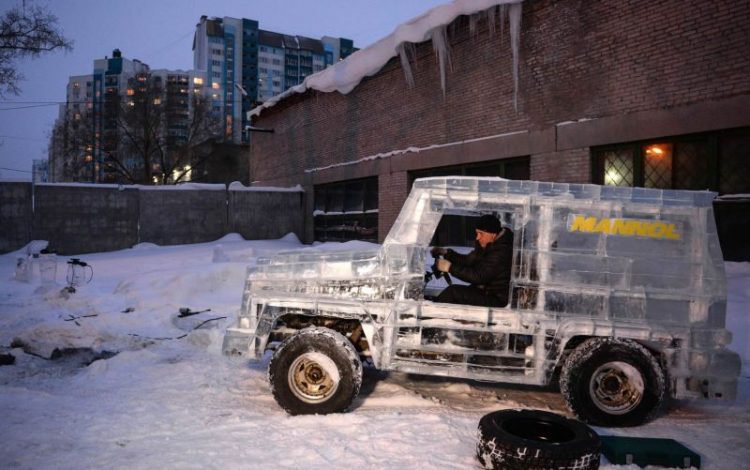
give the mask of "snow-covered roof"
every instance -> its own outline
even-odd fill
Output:
[[[514,61],[514,81],[517,89],[517,71],[518,41],[521,4],[523,0],[454,0],[453,2],[435,7],[420,15],[396,27],[392,33],[369,46],[357,51],[345,59],[328,68],[306,77],[302,84],[292,87],[248,112],[248,118],[260,115],[263,109],[270,107],[296,93],[303,93],[309,89],[325,92],[337,91],[343,94],[349,93],[366,77],[376,74],[390,59],[400,54],[402,58],[402,65],[408,68],[408,60],[403,45],[421,43],[431,38],[440,60],[443,91],[445,87],[445,70],[447,54],[447,41],[443,41],[445,28],[461,15],[470,15],[490,10],[493,14],[495,7],[509,5],[510,30]],[[407,81],[410,81],[410,70],[405,70]]]

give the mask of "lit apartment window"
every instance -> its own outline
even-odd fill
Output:
[[[203,85],[203,78],[199,77],[194,77],[193,79],[193,83],[196,85]]]
[[[155,98],[153,102],[155,106],[156,105],[160,105],[161,103],[161,98],[157,97],[158,98]]]
[[[213,83],[212,84],[212,89],[218,89],[220,88],[220,84],[216,82],[215,82]]]
[[[135,94],[134,89],[130,88],[126,90],[128,91],[126,92],[127,96],[133,96]]]
[[[81,86],[80,85],[79,82],[74,82],[73,85],[74,88],[77,89]]]

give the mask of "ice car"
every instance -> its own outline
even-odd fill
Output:
[[[666,397],[687,398],[734,399],[741,365],[739,355],[727,349],[732,334],[725,329],[726,281],[712,206],[715,193],[464,177],[418,178],[383,245],[356,251],[316,251],[312,249],[280,253],[249,268],[240,312],[236,324],[226,330],[223,346],[224,354],[259,359],[270,349],[269,378],[276,402],[291,414],[326,413],[346,411],[360,389],[363,360],[378,369],[505,383],[544,385],[557,383],[571,411],[584,421],[602,426],[633,426],[650,418]],[[441,218],[451,216],[475,217],[488,213],[496,214],[515,235],[509,306],[494,308],[437,303],[425,294],[425,269],[432,262],[428,251]]]

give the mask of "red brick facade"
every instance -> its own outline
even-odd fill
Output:
[[[313,185],[368,176],[379,176],[379,233],[382,240],[396,216],[408,190],[408,171],[529,155],[531,179],[571,182],[591,182],[591,146],[750,126],[750,2],[690,0],[537,0],[524,2],[520,50],[518,110],[514,110],[512,65],[507,23],[492,36],[483,17],[474,35],[470,34],[467,17],[461,17],[449,27],[452,68],[447,74],[447,90],[441,91],[439,67],[430,41],[418,45],[414,89],[407,86],[399,60],[394,58],[376,75],[366,79],[348,95],[312,91],[292,96],[263,111],[254,121],[255,126],[274,129],[274,134],[253,134],[250,149],[250,180],[263,185],[303,185],[312,200]],[[402,152],[415,147],[420,152]]]

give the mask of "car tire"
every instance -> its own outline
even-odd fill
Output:
[[[597,434],[584,423],[550,412],[535,410],[516,410],[511,409],[489,413],[480,419],[478,430],[477,456],[484,469],[544,469],[551,468],[563,470],[567,469],[586,470],[599,468],[601,443]]]
[[[632,340],[613,338],[593,338],[585,341],[572,351],[563,364],[560,379],[560,388],[570,410],[582,420],[590,424],[611,427],[637,426],[647,421],[658,411],[666,395],[667,383],[664,371],[657,359],[650,351],[640,344]]]
[[[292,415],[309,414],[326,414],[346,411],[360,390],[362,378],[362,365],[358,354],[351,342],[343,335],[331,329],[320,327],[310,327],[301,330],[285,340],[274,353],[269,364],[268,375],[274,398],[281,407]]]

